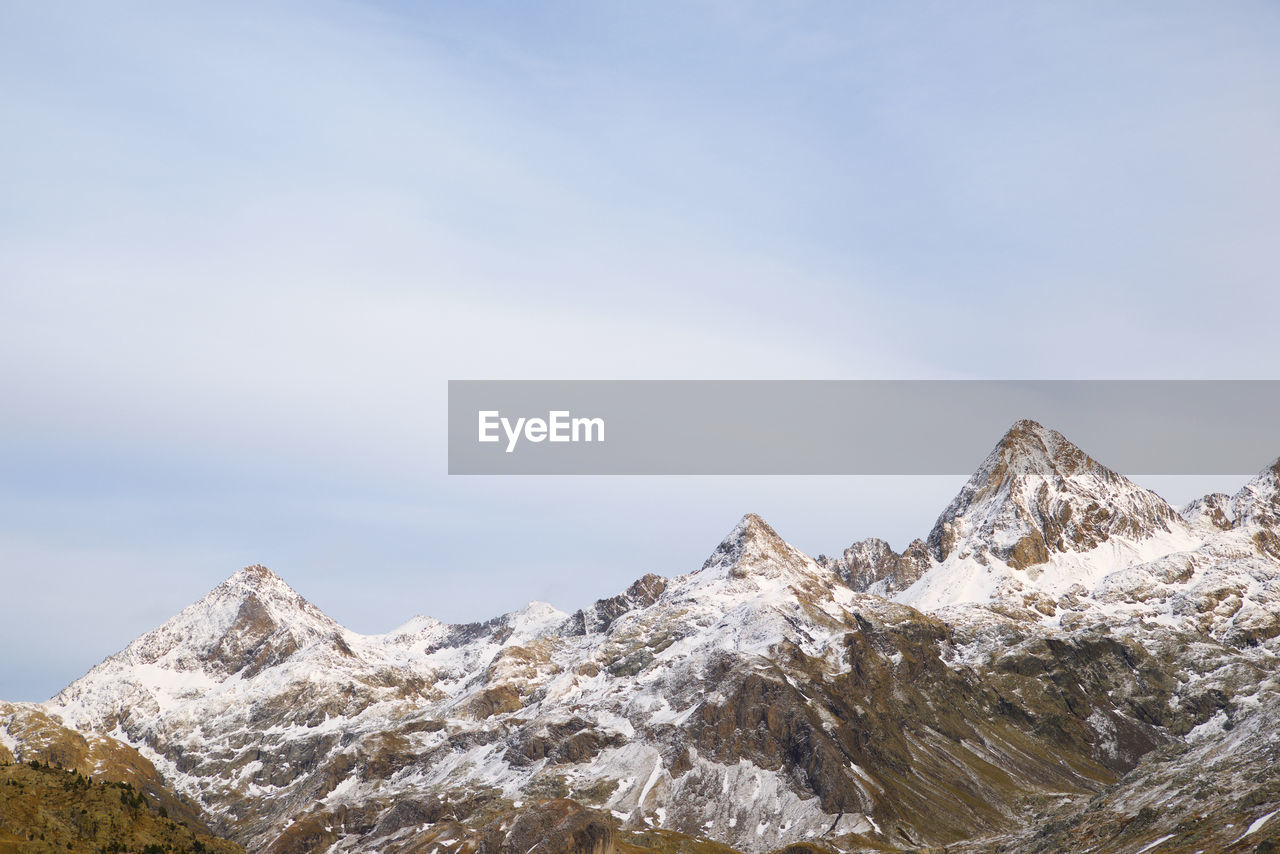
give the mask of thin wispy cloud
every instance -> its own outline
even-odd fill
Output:
[[[807,549],[833,551],[866,534],[904,541],[925,531],[956,484],[833,479],[464,481],[444,476],[444,382],[451,378],[1264,377],[1280,362],[1275,335],[1280,126],[1280,18],[1272,4],[981,5],[697,4],[602,5],[278,3],[11,5],[0,12],[0,179],[0,470],[0,561],[7,585],[33,604],[0,628],[0,644],[38,635],[49,660],[25,675],[0,674],[0,697],[46,694],[245,562],[267,562],[345,622],[373,632],[421,610],[446,619],[478,619],[540,597],[566,607],[615,592],[640,573],[692,570],[725,524],[754,509]],[[76,611],[77,633],[60,636],[46,615],[58,606]],[[74,579],[76,603],[38,579]],[[343,595],[357,566],[363,593]]]

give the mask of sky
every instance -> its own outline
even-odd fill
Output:
[[[693,571],[744,512],[758,512],[803,550],[831,553],[872,534],[899,548],[928,530],[962,478],[450,478],[445,471],[445,398],[448,379],[943,379],[1278,378],[1280,296],[1280,7],[1272,3],[888,3],[734,2],[262,3],[6,3],[0,12],[0,602],[0,699],[41,701],[250,562],[266,564],[338,621],[362,633],[386,632],[419,612],[454,622],[484,619],[539,599],[569,611],[621,590],[640,574]],[[1239,486],[1239,479],[1140,479],[1173,501]]]

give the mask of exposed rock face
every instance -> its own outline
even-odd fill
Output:
[[[1160,498],[1103,467],[1051,430],[1019,421],[943,514],[930,537],[897,554],[882,540],[863,540],[834,559],[812,560],[752,513],[744,517],[697,571],[668,578],[647,574],[621,593],[570,615],[542,603],[481,623],[453,626],[419,616],[386,635],[363,636],[338,626],[263,567],[249,567],[64,690],[42,711],[87,734],[113,733],[140,751],[221,830],[256,852],[434,852],[438,854],[546,850],[600,854],[648,847],[670,852],[885,850],[959,846],[975,850],[1064,850],[1078,832],[1099,850],[1130,851],[1172,832],[1218,851],[1224,838],[1152,820],[1118,832],[1088,817],[1087,804],[1102,805],[1122,824],[1147,794],[1133,786],[1163,787],[1208,816],[1211,804],[1252,823],[1280,805],[1263,779],[1271,767],[1266,726],[1280,716],[1280,552],[1275,465],[1230,499],[1211,495],[1180,517]],[[1178,756],[1197,750],[1199,778]],[[1231,753],[1237,729],[1255,740]]]
[[[877,538],[869,538],[853,544],[838,558],[819,556],[818,562],[833,571],[854,590],[860,592],[874,592],[880,595],[889,595],[904,590],[917,581],[932,565],[926,543],[918,539],[911,542],[902,554],[895,552],[888,543]]]
[[[861,831],[880,827],[879,837],[898,845],[945,844],[1009,826],[1009,816],[1031,791],[1092,792],[1111,782],[1166,737],[1149,725],[1131,721],[1108,699],[1037,690],[1034,703],[1008,700],[1037,687],[1038,669],[997,671],[990,678],[966,669],[955,669],[942,659],[950,633],[944,624],[904,609],[900,612],[855,614],[856,626],[843,638],[848,671],[835,674],[797,649],[785,652],[785,670],[737,673],[730,658],[719,660],[709,674],[724,702],[702,706],[690,726],[698,754],[729,764],[745,758],[760,766],[799,776],[829,814],[861,821]],[[1168,675],[1138,673],[1116,650],[1078,652],[1073,656],[1062,650],[1048,666],[1073,685],[1093,668],[1145,686],[1151,674],[1169,683]],[[1100,716],[1126,729],[1124,751],[1105,750],[1089,719]],[[966,752],[980,745],[984,757],[982,773],[955,773]],[[925,828],[918,817],[931,816]]]
[[[1242,488],[1229,502],[1235,526],[1268,529],[1273,531],[1280,527],[1280,459],[1277,459]]]
[[[972,556],[981,563],[994,558],[1021,570],[1045,562],[1055,553],[1090,551],[1115,536],[1139,539],[1186,529],[1186,522],[1162,498],[1104,467],[1058,433],[1026,420],[1015,423],[940,517],[927,539],[933,558],[940,562],[951,556]]]
[[[627,612],[652,605],[665,589],[667,580],[660,576],[650,573],[637,580],[623,593],[610,598],[598,600],[592,608],[575,612],[563,628],[567,634],[584,635],[607,630],[614,620]]]
[[[1207,495],[1192,501],[1181,510],[1181,515],[1190,523],[1202,526],[1207,525],[1222,531],[1242,528],[1272,532],[1280,528],[1280,459],[1278,459],[1247,483],[1233,496],[1217,493]]]
[[[535,848],[547,854],[614,854],[616,847],[615,823],[568,799],[554,799],[517,815],[506,830],[492,825],[482,834],[477,854],[525,854]]]
[[[1018,833],[967,845],[957,850],[1035,854],[1073,850],[1203,852],[1280,852],[1280,778],[1274,772],[1280,761],[1280,705],[1273,700],[1280,687],[1273,678],[1261,686],[1267,700],[1255,707],[1241,708],[1228,704],[1187,737],[1151,754],[1122,785],[1114,786],[1089,799],[1064,802],[1047,814],[1041,822]]]
[[[1231,507],[1231,498],[1224,493],[1213,493],[1191,501],[1180,512],[1184,519],[1193,525],[1204,526],[1223,531],[1231,529],[1234,525],[1233,511]]]

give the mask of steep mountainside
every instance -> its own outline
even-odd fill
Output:
[[[744,517],[697,571],[674,577],[644,576],[623,593],[568,615],[540,602],[484,623],[452,626],[421,616],[382,636],[344,630],[262,566],[247,568],[65,689],[44,708],[78,731],[112,736],[139,749],[178,791],[205,809],[214,827],[255,851],[514,851],[605,851],[642,847],[689,851],[727,846],[754,854],[800,844],[842,850],[899,850],[946,845],[1038,847],[1078,832],[1120,852],[1174,830],[1143,812],[1147,789],[1253,821],[1279,804],[1265,785],[1243,789],[1235,781],[1269,761],[1265,722],[1280,719],[1280,563],[1276,465],[1232,497],[1208,496],[1179,513],[1157,496],[1105,468],[1050,429],[1019,421],[939,518],[931,534],[898,554],[880,540],[858,542],[837,559],[811,559],[753,514]],[[1094,817],[1100,804],[1125,826],[1141,813],[1144,831],[1120,836]],[[1193,760],[1203,766],[1196,790],[1187,792]]]
[[[1280,706],[1273,699],[1280,686],[1274,673],[1261,695],[1273,697],[1269,703],[1248,696],[1230,716],[1223,710],[1186,736],[1154,753],[1127,778],[1082,805],[1076,804],[1049,814],[1035,829],[957,850],[1044,853],[1078,850],[1158,851],[1164,854],[1203,852],[1280,852],[1280,776],[1274,770],[1280,766]]]
[[[1228,503],[1232,527],[1245,527],[1257,530],[1275,530],[1280,521],[1280,458],[1247,483]]]

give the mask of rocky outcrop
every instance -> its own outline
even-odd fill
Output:
[[[1180,510],[1180,515],[1193,525],[1205,526],[1220,531],[1230,530],[1234,525],[1234,512],[1231,506],[1231,498],[1223,493],[1213,493],[1191,501]]]
[[[1230,505],[1236,527],[1248,526],[1259,529],[1265,529],[1275,532],[1280,531],[1280,459],[1278,459],[1252,479],[1237,493],[1231,498]]]
[[[911,542],[901,555],[894,551],[887,542],[876,538],[869,538],[853,544],[838,558],[830,558],[820,554],[816,560],[819,564],[832,570],[852,589],[859,592],[871,591],[881,595],[890,595],[906,589],[918,580],[932,565],[926,543],[918,539]]]
[[[1200,729],[1185,740],[1174,742],[1155,752],[1120,783],[1110,786],[1087,800],[1064,801],[1021,832],[964,846],[963,851],[1035,854],[1072,850],[1109,852],[1152,851],[1183,852],[1234,852],[1257,854],[1280,851],[1280,779],[1272,771],[1280,762],[1280,740],[1274,736],[1280,729],[1280,687],[1272,678],[1261,683],[1257,706],[1219,709]]]
[[[628,612],[652,605],[666,588],[667,580],[660,576],[650,573],[637,580],[623,593],[613,597],[598,600],[592,607],[575,612],[565,624],[562,631],[571,635],[582,635],[606,631],[617,618]]]
[[[616,854],[616,820],[585,808],[570,799],[555,799],[518,813],[510,822],[492,824],[481,834],[477,850],[478,854],[526,854],[534,849],[547,854]]]
[[[729,763],[744,759],[794,776],[832,815],[859,814],[869,816],[885,838],[903,846],[942,845],[1019,826],[1018,806],[1039,793],[1097,792],[1134,767],[1143,755],[1169,741],[1167,709],[1177,684],[1172,663],[1157,661],[1138,645],[1084,633],[1061,640],[1027,637],[984,668],[957,668],[943,659],[952,635],[945,623],[903,610],[891,624],[866,614],[856,616],[857,628],[844,637],[847,670],[836,674],[795,648],[783,650],[778,669],[739,674],[731,657],[721,658],[707,674],[722,702],[702,706],[688,730],[699,753]],[[1213,712],[1211,707],[1190,715],[1190,724],[1199,723]]]

